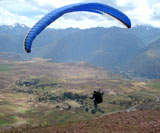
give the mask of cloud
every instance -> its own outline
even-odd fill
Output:
[[[0,25],[14,25],[15,23],[26,24],[24,25],[32,26],[35,22],[36,21],[42,17],[43,16],[38,16],[38,14],[35,18],[35,15],[31,20],[29,17],[20,15],[16,13],[13,13],[1,7],[0,8]]]
[[[26,22],[30,20],[28,18],[24,16],[20,16],[16,14],[14,14],[10,12],[9,11],[4,9],[0,7],[0,21],[2,25],[13,25],[15,23],[26,23]]]
[[[160,1],[158,0],[104,0],[53,0],[0,0],[0,25],[5,24],[9,25],[13,25],[16,21],[20,23],[25,24],[28,26],[32,26],[43,16],[47,13],[57,8],[62,6],[79,2],[97,2],[107,4],[120,10],[126,14],[127,15],[128,15],[132,22],[132,26],[139,24],[149,24],[153,26],[160,27]],[[121,24],[113,19],[92,13],[79,12],[77,13],[70,13],[65,15],[59,19],[55,21],[56,22],[49,27],[60,28],[64,28],[71,27],[82,28],[99,27],[120,26],[121,26]]]
[[[159,20],[160,20],[160,1],[159,3],[153,6],[152,9],[153,10],[152,19]]]
[[[62,17],[57,20],[48,27],[60,28],[58,27],[60,27],[64,29],[64,28],[68,28],[70,27],[75,28],[79,28],[83,29],[97,27],[110,27],[114,25],[120,25],[118,26],[122,27],[122,23],[121,25],[118,21],[114,21],[106,19],[104,16],[97,15],[93,16],[95,17],[99,20],[97,21],[94,20],[96,19],[90,19],[89,17],[85,17],[82,19],[80,20],[79,18],[78,20],[69,18],[65,19],[65,17]]]

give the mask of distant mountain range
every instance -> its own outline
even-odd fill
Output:
[[[52,29],[47,29],[42,32],[33,42],[33,46],[31,54],[25,54],[23,47],[23,41],[27,32],[28,32],[29,28],[24,25],[16,24],[13,26],[0,26],[0,52],[6,52],[20,54],[22,57],[27,58],[37,57],[50,58],[57,62],[63,62],[84,61],[98,66],[102,66],[108,69],[113,70],[120,70],[124,72],[131,73],[134,75],[149,77],[159,77],[160,73],[159,69],[160,67],[160,59],[158,49],[160,49],[160,39],[157,38],[160,37],[160,28],[155,28],[147,25],[143,25],[136,26],[130,29],[118,28],[119,27],[103,28],[94,28],[82,30],[69,28],[70,29],[58,29],[60,30]]]

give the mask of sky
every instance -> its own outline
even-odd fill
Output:
[[[46,14],[55,9],[66,5],[81,2],[96,2],[106,4],[118,9],[119,10],[123,12],[131,19],[132,25],[132,26],[145,24],[146,25],[150,25],[156,27],[160,27],[160,0],[0,0],[0,25],[13,25],[16,23],[24,24],[30,27],[31,27],[40,19]],[[71,28],[69,27],[83,29],[97,27],[107,27],[116,26],[123,27],[123,25],[119,22],[111,17],[108,16],[106,17],[98,14],[85,12],[75,12],[77,13],[72,13],[66,14],[64,15],[49,26],[49,27],[58,29]]]

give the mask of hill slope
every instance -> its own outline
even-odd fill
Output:
[[[155,110],[151,110],[149,111],[137,111],[131,112],[125,113],[127,112],[119,113],[112,113],[114,114],[104,116],[100,118],[84,121],[73,123],[67,123],[62,125],[52,126],[48,126],[36,127],[28,129],[19,129],[19,131],[23,131],[25,133],[33,132],[32,133],[37,132],[46,133],[44,132],[51,133],[65,133],[63,132],[70,133],[86,133],[84,132],[91,133],[112,133],[110,132],[123,133],[121,132],[127,133],[134,132],[139,133],[146,132],[144,133],[155,132],[160,132],[160,125],[159,127],[160,121],[159,122],[160,116],[160,111]],[[11,131],[18,131],[18,129],[14,129]]]
[[[153,78],[159,78],[160,76],[160,38],[154,41],[146,47],[139,51],[139,53],[128,63],[128,67],[129,71],[130,71],[134,74],[144,77]]]

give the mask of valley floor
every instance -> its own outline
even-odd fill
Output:
[[[59,133],[63,132],[72,133],[106,133],[110,132],[117,133],[127,133],[160,132],[160,108],[160,103],[159,99],[160,95],[160,80],[152,80],[143,82],[130,80],[123,77],[121,75],[113,74],[101,67],[95,67],[84,62],[68,63],[54,63],[44,59],[33,59],[26,61],[12,61],[2,60],[0,63],[0,132],[10,133],[10,132],[14,133],[21,132],[32,133],[36,132],[41,133]],[[100,88],[104,92],[103,101],[96,110],[93,106],[93,101],[89,99],[89,98],[94,90],[98,90]]]

